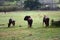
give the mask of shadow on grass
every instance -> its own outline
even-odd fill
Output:
[[[60,28],[60,26],[51,26],[48,28]]]
[[[14,27],[5,27],[1,26],[0,29],[5,29],[16,28]]]
[[[25,28],[21,27],[11,26],[13,27],[5,27],[1,26],[0,29],[12,29],[10,28],[15,29],[15,28],[22,29],[38,29],[49,28],[60,28],[60,26],[50,26],[46,27],[46,26],[34,27],[30,28],[26,27]]]

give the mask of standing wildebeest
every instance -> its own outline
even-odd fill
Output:
[[[12,26],[11,25],[11,23],[14,27],[15,25],[15,20],[13,20],[10,18],[9,20],[8,27]]]
[[[48,17],[45,15],[44,14],[43,20],[43,24],[47,25],[46,26],[46,27],[49,26],[49,17]]]
[[[28,27],[30,27],[31,28],[33,21],[31,17],[29,16],[25,16],[24,20],[28,22]]]

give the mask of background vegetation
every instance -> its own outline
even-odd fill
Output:
[[[39,9],[40,11],[40,7],[41,8],[43,4],[42,4],[37,0],[33,1],[35,0],[26,0],[28,1],[22,0],[0,0],[0,11],[4,11],[4,10],[8,11],[21,10],[25,10],[23,9],[27,10],[31,9],[29,10],[38,10]],[[60,9],[60,4],[57,4],[57,9]],[[46,7],[42,9],[50,9],[48,7],[46,8]],[[57,2],[58,0],[55,1]]]

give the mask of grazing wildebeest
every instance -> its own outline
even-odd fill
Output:
[[[9,20],[8,27],[12,26],[11,25],[11,23],[14,27],[15,25],[15,20],[13,20],[10,18]]]
[[[51,21],[51,25],[54,26],[58,26],[59,28],[60,24],[60,20],[55,21],[55,20],[52,19]]]
[[[28,27],[30,27],[31,29],[33,21],[31,17],[29,16],[25,16],[24,20],[28,22]]]
[[[49,17],[48,17],[45,15],[44,14],[43,20],[43,24],[47,25],[46,26],[46,27],[49,26]]]

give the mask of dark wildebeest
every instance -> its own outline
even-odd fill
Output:
[[[46,27],[49,26],[49,17],[48,17],[45,15],[44,14],[43,20],[43,24],[47,25],[46,26]]]
[[[55,21],[55,20],[52,19],[51,21],[51,25],[54,26],[55,26],[59,27],[60,25],[60,20]]]
[[[15,20],[13,20],[10,18],[9,20],[8,27],[12,26],[11,25],[11,23],[14,27],[15,25]]]
[[[28,22],[28,27],[30,27],[31,29],[33,21],[31,17],[29,16],[25,16],[24,20]]]

